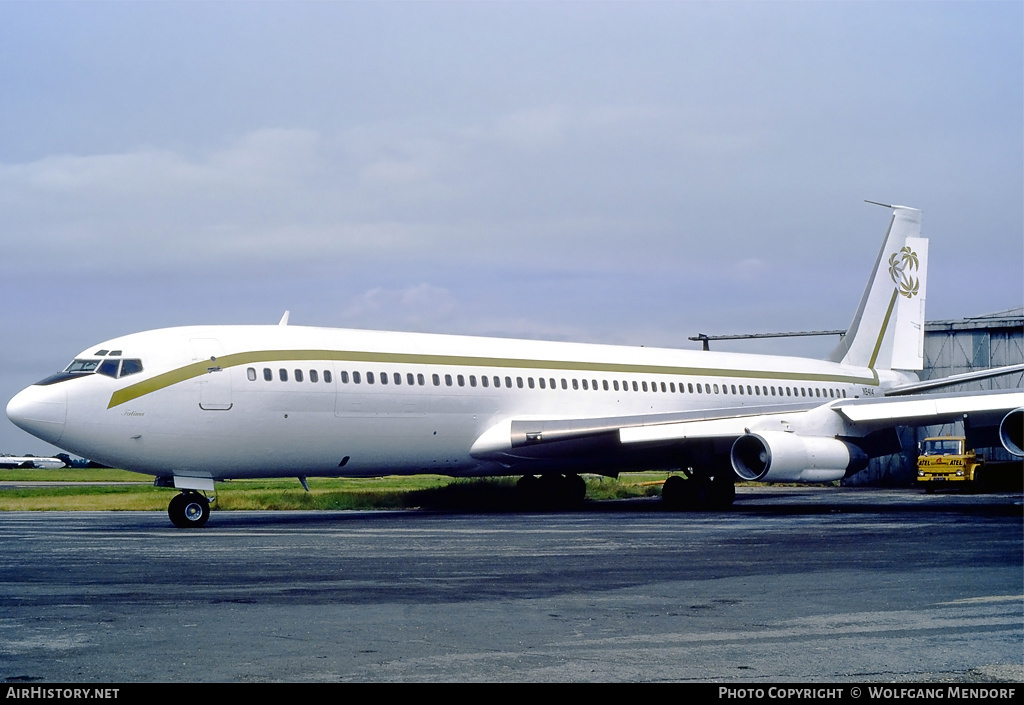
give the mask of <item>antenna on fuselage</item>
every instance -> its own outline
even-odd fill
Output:
[[[289,316],[290,312],[286,310],[280,320],[278,325],[283,326],[288,325]]]

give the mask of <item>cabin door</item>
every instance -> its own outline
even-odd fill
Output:
[[[218,361],[222,354],[222,347],[219,340],[208,338],[190,339],[195,362],[206,362],[206,372],[195,379],[199,388],[199,407],[206,411],[223,411],[230,410],[232,406],[230,370],[222,368]]]

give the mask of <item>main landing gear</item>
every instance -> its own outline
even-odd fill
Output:
[[[560,509],[577,507],[583,503],[586,493],[586,483],[578,474],[561,474],[551,473],[538,476],[530,475],[525,475],[517,482],[516,491],[518,503],[524,507],[532,509]]]
[[[210,503],[208,498],[193,490],[185,490],[172,499],[168,507],[168,514],[171,521],[177,528],[202,528],[207,522],[210,515]]]
[[[662,501],[667,509],[678,510],[715,511],[730,509],[735,498],[735,488],[734,479],[731,472],[717,472],[713,475],[688,468],[683,470],[685,477],[674,475],[669,477],[665,482],[662,489]]]

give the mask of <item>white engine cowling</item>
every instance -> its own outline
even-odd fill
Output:
[[[1016,456],[1024,456],[1024,406],[1009,412],[1002,420],[999,427],[999,438],[1002,445],[1007,451]]]
[[[762,434],[750,433],[740,437],[734,442],[730,454],[733,469],[742,480],[761,481],[827,482],[841,479],[849,473],[858,471],[867,465],[867,456],[856,446],[834,438],[811,436],[801,436],[785,432],[766,432]]]

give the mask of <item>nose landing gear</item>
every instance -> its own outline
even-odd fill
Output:
[[[179,528],[202,528],[207,522],[210,515],[210,503],[206,497],[193,490],[186,490],[174,497],[168,505],[168,515],[172,523]]]

